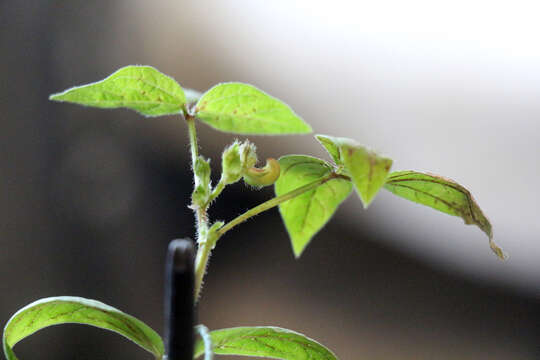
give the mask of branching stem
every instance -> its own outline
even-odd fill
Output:
[[[280,196],[271,199],[251,209],[240,215],[226,224],[217,231],[217,235],[218,239],[228,231],[237,225],[245,221],[254,216],[259,214],[306,192],[314,189],[335,178],[348,178],[333,172],[328,175]]]
[[[208,221],[206,211],[208,206],[201,207],[192,205],[193,210],[194,208],[197,224],[197,237],[198,247],[195,262],[195,302],[199,297],[202,285],[202,282],[212,247],[207,241],[208,231]],[[195,124],[195,118],[186,113],[186,120],[188,127],[190,146],[192,161],[192,168],[194,175],[194,181],[197,182],[195,178],[195,166],[198,156],[198,142]]]
[[[213,190],[210,196],[208,201],[208,205],[221,194],[226,185],[222,180],[220,180]]]
[[[217,198],[225,187],[225,182],[220,181],[213,190],[207,202],[202,206],[198,206],[192,205],[196,215],[197,225],[197,237],[198,247],[195,262],[195,302],[199,298],[205,273],[212,249],[221,236],[236,226],[252,217],[257,215],[295,197],[312,190],[335,178],[348,178],[345,176],[333,172],[328,175],[280,196],[271,199],[251,209],[240,215],[214,232],[209,236],[207,213],[207,208],[214,199]],[[198,143],[194,117],[186,114],[186,121],[188,125],[192,165],[195,183],[196,183],[195,164],[199,155],[198,152]]]

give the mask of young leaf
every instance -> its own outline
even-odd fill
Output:
[[[350,181],[338,177],[333,178],[314,189],[280,204],[279,209],[290,238],[295,256],[299,257],[313,236],[327,223],[339,206],[347,197],[353,189]],[[300,155],[289,155],[279,159],[281,174],[275,185],[275,192],[278,197],[295,189],[332,174],[334,169],[325,162],[316,158]]]
[[[334,159],[338,165],[343,165],[347,173],[351,178],[358,194],[365,208],[367,208],[385,182],[387,176],[393,161],[388,158],[382,157],[360,145],[351,139],[345,138],[339,138],[323,135],[317,135],[317,139],[327,150]]]
[[[214,353],[220,355],[236,355],[262,357],[285,360],[337,360],[337,358],[331,351],[315,341],[297,332],[276,327],[239,327],[235,328],[223,329],[210,332]],[[202,340],[198,340],[195,345],[194,358],[197,358],[204,353],[204,344]]]
[[[211,88],[200,98],[195,108],[195,115],[202,121],[214,128],[222,131],[240,134],[289,134],[308,133],[312,131],[311,127],[292,111],[286,104],[251,85],[240,83],[222,83]]]
[[[49,326],[67,323],[76,323],[89,325],[116,332],[132,341],[153,354],[158,359],[162,359],[164,352],[164,345],[159,335],[141,321],[114,308],[100,302],[83,298],[82,297],[55,297],[42,299],[28,305],[13,315],[6,325],[3,334],[3,347],[7,360],[18,360],[11,347],[21,340],[39,330]]]
[[[338,146],[334,143],[334,138],[324,135],[319,134],[314,136],[316,137],[316,138],[319,142],[327,151],[331,156],[334,161],[337,165],[342,165],[342,161],[340,157],[340,154]]]
[[[116,108],[123,107],[131,109],[147,116],[157,116],[181,113],[186,101],[185,95],[179,84],[173,79],[163,74],[151,66],[125,66],[103,80],[97,82],[68,89],[63,92],[51,95],[50,100],[75,103],[88,106],[103,108]]]
[[[492,228],[491,224],[478,205],[469,191],[459,184],[452,180],[435,175],[413,171],[399,171],[390,174],[384,187],[393,193],[408,200],[431,207],[442,212],[462,218],[466,224],[471,224],[476,225],[488,236],[490,246],[494,253],[501,259],[505,259],[506,256],[501,248],[497,246],[493,240]]]

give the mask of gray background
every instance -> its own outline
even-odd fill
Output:
[[[127,110],[105,111],[47,102],[47,95],[74,85],[95,81],[128,64],[149,64],[176,78],[184,86],[204,90],[218,82],[235,80],[251,83],[290,103],[319,133],[352,137],[395,159],[394,169],[426,170],[448,176],[469,187],[494,225],[495,239],[511,256],[502,264],[490,252],[484,234],[460,221],[382,192],[367,212],[353,195],[307,249],[302,259],[295,261],[277,211],[270,211],[225,236],[214,254],[199,310],[201,322],[212,328],[246,325],[277,325],[303,332],[329,346],[343,359],[535,359],[539,356],[540,243],[537,217],[538,189],[540,54],[535,6],[517,2],[510,7],[462,3],[443,6],[435,2],[355,3],[216,1],[212,2],[124,1],[54,1],[46,2],[3,2],[0,6],[1,94],[0,169],[0,321],[5,322],[18,308],[38,298],[59,295],[76,295],[98,299],[139,317],[161,333],[162,315],[162,268],[167,241],[193,235],[192,216],[186,206],[191,187],[186,126],[176,117],[145,119]],[[116,335],[73,325],[45,330],[15,348],[21,359],[80,359],[145,358],[149,356]],[[255,138],[261,158],[296,153],[326,156],[311,136]],[[227,220],[272,195],[272,190],[245,191],[241,184],[228,188],[210,215]],[[220,150],[235,138],[200,125],[201,151],[219,165]]]

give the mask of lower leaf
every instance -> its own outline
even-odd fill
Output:
[[[315,341],[299,333],[289,330],[276,327],[238,327],[234,328],[223,329],[210,332],[214,353],[222,355],[236,355],[262,357],[285,360],[337,360],[337,357],[327,348]],[[198,340],[195,345],[194,358],[197,358],[205,353],[203,340]]]
[[[3,339],[3,347],[7,360],[18,360],[12,349],[18,342],[37,331],[49,326],[67,323],[75,323],[89,325],[116,332],[132,341],[153,354],[158,360],[164,356],[164,346],[161,338],[156,332],[139,320],[103,303],[85,298],[64,296],[47,298],[39,300],[26,306],[13,315],[4,328]]]

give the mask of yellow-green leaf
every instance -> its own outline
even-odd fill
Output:
[[[214,128],[222,131],[240,134],[290,134],[311,133],[311,127],[306,123],[286,104],[251,85],[240,83],[223,83],[215,86],[206,92],[199,100],[195,108],[195,114],[197,118]]]
[[[346,138],[333,137],[325,135],[317,135],[317,138],[335,160],[337,165],[343,165],[345,170],[344,173],[350,176],[357,192],[366,209],[384,184],[393,162],[391,159],[380,156],[376,153],[360,145],[352,139]]]
[[[341,165],[342,161],[340,157],[340,152],[338,147],[334,142],[334,138],[324,135],[319,134],[314,136],[316,137],[316,138],[319,142],[327,151],[337,165]]]
[[[139,320],[116,309],[100,302],[78,297],[69,297],[65,296],[41,299],[24,307],[14,314],[5,327],[3,335],[3,347],[7,360],[18,360],[12,349],[18,342],[37,331],[49,326],[67,323],[75,323],[89,325],[112,331],[124,336],[151,353],[159,360],[164,356],[164,346],[160,337],[156,332]]]
[[[260,357],[284,360],[337,360],[337,357],[328,349],[319,343],[299,333],[289,330],[276,327],[239,327],[212,331],[211,330],[210,335],[214,353],[220,355],[234,355]],[[198,358],[205,352],[203,339],[199,339],[195,344],[194,359]]]
[[[335,212],[340,204],[345,200],[352,190],[352,184],[346,179],[339,177],[330,179],[319,186],[279,205],[279,210],[290,237],[295,256],[299,257],[312,238],[329,220]],[[304,155],[288,155],[279,159],[281,174],[275,185],[276,197],[333,174],[333,168],[322,160]]]
[[[101,108],[129,108],[147,116],[157,116],[181,113],[186,102],[186,97],[180,85],[173,79],[150,66],[125,66],[103,80],[97,82],[68,89],[63,92],[51,95],[50,99],[55,101],[77,103],[77,104]]]
[[[500,247],[495,244],[491,224],[469,191],[461,185],[450,179],[431,174],[412,171],[400,171],[390,174],[385,185],[386,189],[399,196],[417,203],[425,205],[448,214],[460,217],[464,220],[465,224],[472,224],[477,226],[488,236],[491,249],[500,259],[505,259],[506,255]]]

